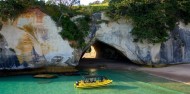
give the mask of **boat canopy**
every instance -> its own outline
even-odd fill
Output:
[[[96,75],[88,75],[86,76],[82,76],[85,78],[106,78],[108,77]]]
[[[111,81],[113,80],[106,79],[108,78],[104,76],[94,75],[86,75],[88,76],[83,76],[84,79],[76,82],[74,85],[75,87],[82,88],[89,88],[96,87],[105,86],[113,82]]]
[[[104,76],[94,75],[89,75],[87,76],[83,76],[84,80],[89,80],[89,79],[94,81],[97,80],[101,80],[106,79],[108,78]]]

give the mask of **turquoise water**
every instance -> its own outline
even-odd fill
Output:
[[[82,77],[80,76],[66,76],[62,75],[55,79],[36,79],[32,77],[32,75],[19,76],[3,77],[0,78],[0,94],[190,94],[190,86],[180,83],[175,82],[149,75],[145,73],[136,71],[128,71],[108,70],[101,70],[93,72],[95,74],[104,75],[113,80],[113,82],[111,85],[104,87],[95,88],[89,89],[82,89],[74,88],[73,85],[76,81],[82,79]]]

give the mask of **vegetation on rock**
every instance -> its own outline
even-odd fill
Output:
[[[122,17],[124,17],[127,19],[132,19],[133,21],[134,28],[133,29],[131,32],[135,37],[134,41],[141,41],[146,40],[151,43],[157,43],[166,41],[168,38],[168,31],[169,31],[173,30],[178,23],[180,21],[181,21],[187,24],[189,21],[190,23],[190,1],[188,0],[111,0],[109,4],[108,12],[109,16],[117,20],[118,19]]]
[[[84,46],[84,39],[88,34],[89,29],[90,17],[94,12],[107,11],[108,15],[116,20],[122,17],[128,19],[132,19],[134,27],[131,33],[135,37],[134,41],[141,41],[141,42],[145,40],[151,43],[157,43],[166,41],[168,38],[168,31],[172,31],[180,21],[184,22],[186,25],[190,20],[190,0],[104,0],[103,3],[93,4],[86,6],[71,6],[76,3],[80,0],[71,0],[74,2],[68,3],[62,2],[60,3],[54,2],[55,0],[47,2],[34,0],[0,0],[0,17],[4,22],[8,19],[14,19],[26,10],[32,8],[38,8],[42,11],[50,16],[55,21],[57,25],[62,27],[64,29],[60,33],[61,37],[70,41],[75,41],[76,45],[74,46],[80,48]],[[70,19],[75,16],[81,14],[85,16],[78,19],[74,22]],[[1,22],[0,27],[1,29]],[[108,5],[109,2],[109,7]]]
[[[7,19],[11,19],[13,20],[17,17],[22,13],[28,9],[34,8],[38,8],[42,11],[47,14],[55,21],[57,25],[62,27],[63,28],[60,34],[63,37],[61,38],[67,39],[70,41],[76,41],[77,44],[74,46],[80,48],[84,45],[84,38],[88,33],[89,29],[89,25],[90,19],[88,15],[85,15],[85,17],[79,19],[77,23],[80,23],[78,24],[77,24],[72,21],[71,22],[71,18],[77,15],[81,14],[81,12],[76,11],[76,7],[66,6],[65,3],[60,3],[60,4],[49,2],[45,3],[44,1],[30,0],[6,0],[4,1],[0,1],[0,19],[1,17],[3,21],[7,21]]]

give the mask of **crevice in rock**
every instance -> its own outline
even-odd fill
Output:
[[[0,24],[0,30],[1,30],[3,25],[1,21]]]

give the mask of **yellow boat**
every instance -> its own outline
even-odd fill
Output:
[[[81,88],[92,88],[96,87],[107,86],[107,85],[112,83],[112,80],[109,80],[107,77],[103,76],[86,76],[85,75],[84,80],[78,81],[74,84],[74,87]]]

